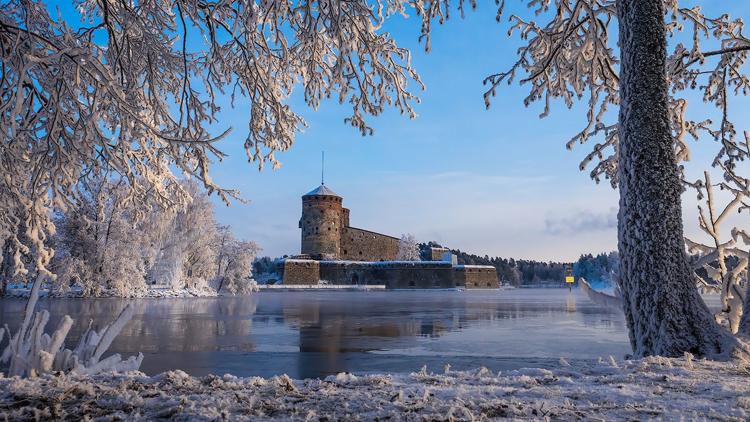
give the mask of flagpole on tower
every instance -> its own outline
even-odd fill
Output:
[[[325,153],[326,152],[322,151],[322,156],[321,175],[321,185],[324,185],[324,177],[325,159]]]

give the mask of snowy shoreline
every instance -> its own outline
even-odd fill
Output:
[[[173,371],[150,377],[138,372],[92,376],[48,375],[36,379],[0,378],[0,419],[63,418],[145,419],[170,418],[185,420],[377,420],[467,420],[501,418],[578,420],[591,418],[608,420],[641,419],[701,419],[746,420],[750,417],[750,374],[745,363],[698,361],[688,357],[677,359],[654,357],[631,361],[603,360],[597,363],[569,365],[563,359],[556,369],[522,369],[498,374],[485,369],[439,373],[422,372],[407,374],[357,376],[341,374],[323,379],[293,380],[284,375],[270,378],[222,376],[192,377],[181,371]]]
[[[63,293],[54,293],[49,290],[40,290],[40,298],[65,299],[111,298],[130,299],[153,298],[205,298],[223,296],[212,289],[180,289],[158,288],[151,288],[132,296],[119,296],[115,294],[105,294],[97,296],[84,296],[81,291],[73,290]],[[31,289],[27,288],[21,289],[9,289],[5,297],[8,298],[29,298]]]

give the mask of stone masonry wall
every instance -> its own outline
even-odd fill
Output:
[[[400,239],[393,237],[353,227],[343,227],[341,235],[340,259],[344,260],[363,261],[391,261],[396,259],[398,251]]]
[[[439,261],[443,260],[443,254],[452,252],[447,248],[432,247],[430,248],[431,260],[434,261]]]
[[[416,289],[449,288],[456,287],[453,277],[453,269],[450,263],[444,262],[428,262],[424,261],[406,262],[401,261],[389,262],[363,262],[341,261],[320,261],[320,278],[331,284],[344,285],[385,285],[387,289]]]
[[[499,287],[496,268],[492,266],[482,266],[461,265],[453,267],[453,277],[457,286],[461,286],[468,289],[479,288],[497,288]]]
[[[332,196],[312,196],[303,198],[303,208],[299,226],[301,230],[301,253],[310,255],[315,258],[321,258],[334,259],[338,257],[340,252],[340,238],[342,217],[342,203],[341,198]]]
[[[284,259],[282,280],[284,285],[318,285],[320,278],[320,266],[319,261],[312,260]]]

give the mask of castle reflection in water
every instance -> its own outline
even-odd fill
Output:
[[[126,355],[143,352],[145,357],[142,369],[149,374],[177,368],[199,376],[210,373],[267,376],[285,373],[295,377],[312,377],[345,372],[417,371],[422,364],[450,363],[454,366],[498,366],[503,360],[583,358],[627,353],[628,346],[622,316],[616,311],[599,308],[575,292],[538,290],[533,292],[287,292],[281,293],[265,292],[243,297],[135,300],[137,314],[113,344],[112,351]],[[111,320],[125,305],[126,301],[117,299],[56,299],[40,303],[52,314],[50,325],[54,326],[61,315],[69,314],[78,320],[70,338],[75,341],[90,318],[100,322]],[[0,318],[11,326],[17,324],[22,312],[23,301],[3,299],[0,303]]]

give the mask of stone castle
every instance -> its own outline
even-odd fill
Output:
[[[299,223],[301,231],[301,254],[311,258],[319,260],[383,261],[391,261],[396,259],[399,247],[399,238],[378,233],[350,226],[350,210],[343,207],[343,199],[322,183],[318,188],[302,196],[302,216]]]
[[[307,285],[324,283],[340,285],[383,285],[389,289],[442,288],[498,288],[498,281],[495,268],[491,266],[475,266],[455,265],[455,256],[445,249],[433,249],[431,261],[396,261],[400,238],[350,226],[350,210],[343,206],[343,198],[323,184],[302,196],[302,215],[298,225],[301,230],[301,254],[284,260],[282,268],[282,277],[284,285]]]

